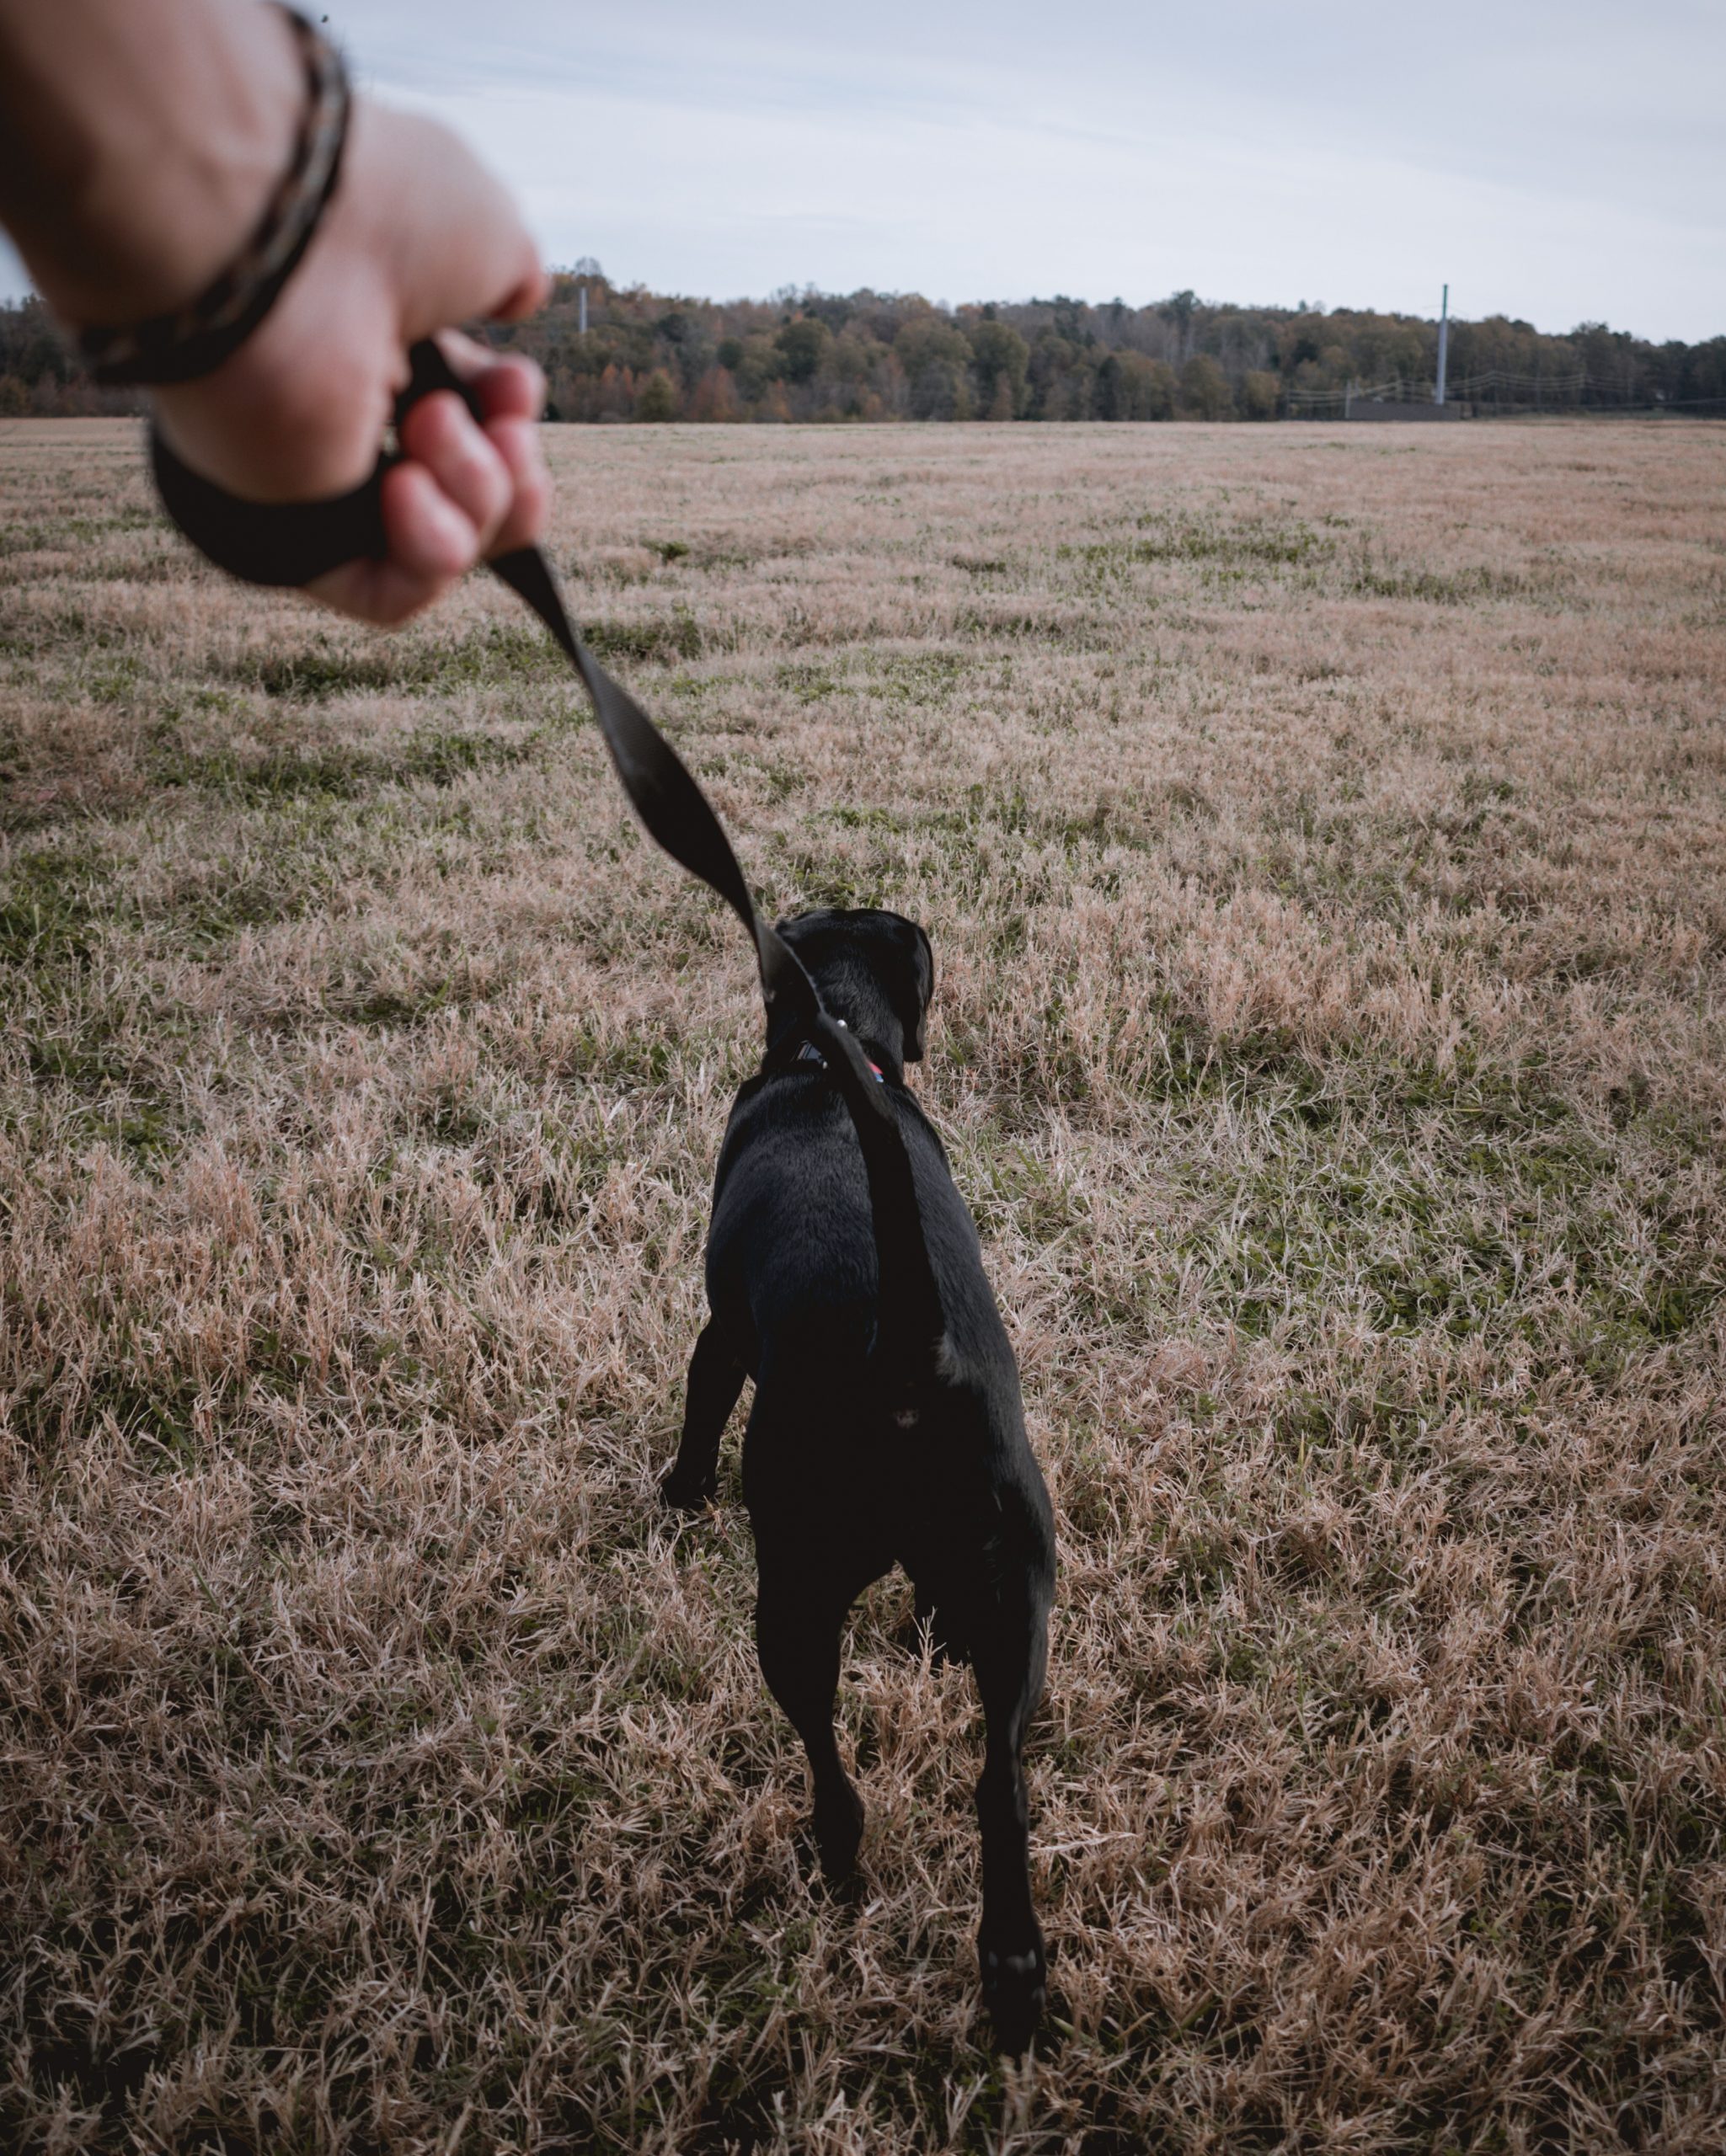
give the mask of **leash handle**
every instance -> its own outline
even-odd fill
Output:
[[[381,558],[387,551],[381,508],[383,476],[401,458],[398,451],[384,450],[366,481],[345,495],[308,503],[263,504],[244,500],[189,469],[152,424],[149,442],[152,472],[165,510],[183,534],[213,563],[246,582],[272,587],[300,587],[355,558]],[[398,429],[412,405],[436,389],[446,388],[457,394],[477,420],[483,417],[476,392],[457,376],[434,341],[426,339],[410,348],[410,382],[397,399],[393,418]]]
[[[783,1017],[805,1025],[828,1053],[850,1067],[854,1092],[878,1118],[891,1113],[877,1093],[872,1066],[852,1034],[829,1017],[804,968],[772,925],[759,916],[725,831],[700,787],[652,720],[593,657],[574,629],[550,561],[534,546],[495,558],[487,566],[532,608],[565,654],[589,695],[619,781],[652,838],[683,867],[708,885],[738,915],[754,942],[770,1034]],[[163,507],[184,536],[215,564],[244,581],[267,586],[299,587],[356,558],[381,558],[386,550],[381,506],[382,478],[401,455],[386,449],[366,483],[343,496],[311,503],[264,504],[245,501],[190,470],[152,426],[151,462]],[[483,417],[477,392],[455,373],[436,344],[428,338],[409,349],[410,382],[396,402],[396,425],[421,398],[442,388],[457,393],[477,420]]]

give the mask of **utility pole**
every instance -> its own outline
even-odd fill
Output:
[[[585,336],[588,328],[588,295],[590,285],[596,280],[604,280],[601,264],[594,257],[585,255],[577,259],[573,266],[574,275],[580,279],[578,305],[578,332]]]
[[[1445,403],[1448,326],[1448,283],[1444,285],[1438,339],[1435,398],[1435,403],[1441,408]]]

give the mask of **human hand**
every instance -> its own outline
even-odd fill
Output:
[[[346,563],[307,586],[312,596],[339,611],[380,625],[394,625],[428,604],[479,560],[534,542],[545,527],[550,488],[534,424],[544,398],[542,374],[525,356],[495,354],[446,326],[475,316],[513,319],[539,303],[546,283],[531,241],[506,194],[457,138],[434,122],[355,102],[342,178],[322,227],[270,312],[244,344],[212,375],[154,392],[158,424],[172,448],[190,467],[241,498],[265,502],[313,500],[344,494],[369,476],[409,369],[407,347],[434,332],[454,371],[477,390],[484,418],[478,424],[452,392],[436,392],[414,405],[400,430],[403,459],[385,475],[382,502],[387,557]]]

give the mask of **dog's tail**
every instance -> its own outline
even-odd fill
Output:
[[[869,1193],[879,1273],[876,1364],[890,1376],[896,1396],[891,1405],[903,1417],[915,1414],[917,1400],[943,1375],[948,1341],[946,1313],[916,1193],[913,1168],[896,1108],[853,1033],[821,1007],[809,1033],[833,1075],[860,1140]]]

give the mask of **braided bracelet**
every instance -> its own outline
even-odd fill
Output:
[[[285,6],[304,61],[307,99],[289,168],[268,202],[258,225],[241,252],[199,296],[181,308],[132,325],[87,327],[79,334],[79,347],[97,382],[104,385],[185,382],[212,372],[233,354],[264,319],[304,255],[337,185],[350,117],[350,88],[339,56],[306,17]]]

